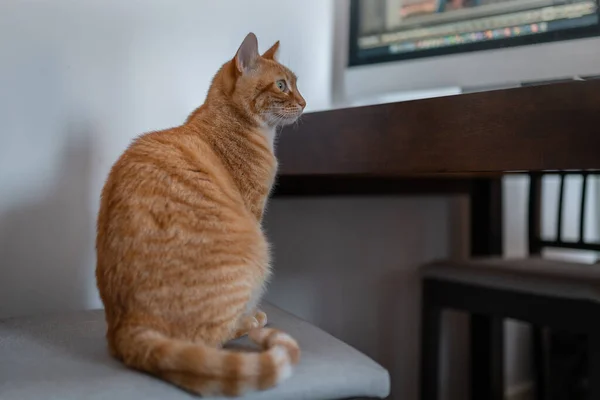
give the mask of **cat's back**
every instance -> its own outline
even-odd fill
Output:
[[[201,134],[185,125],[165,130],[149,132],[136,138],[115,163],[111,170],[105,186],[103,195],[118,195],[120,191],[126,191],[126,198],[130,198],[134,195],[153,194],[159,187],[172,188],[174,193],[192,195],[200,191],[213,190],[221,190],[232,196],[232,181],[219,157]]]
[[[122,184],[129,184],[129,179],[139,182],[148,177],[155,178],[154,174],[171,174],[184,175],[188,172],[195,172],[207,178],[211,175],[212,181],[220,176],[219,169],[223,170],[223,166],[217,155],[201,134],[184,125],[164,130],[146,133],[136,138],[115,163],[109,175],[108,180],[115,179]]]
[[[207,219],[222,222],[237,220],[243,221],[246,211],[243,206],[243,201],[234,184],[218,156],[198,132],[190,131],[189,127],[182,126],[166,130],[147,133],[135,139],[113,166],[102,192],[100,210],[98,217],[98,241],[105,237],[115,236],[137,238],[144,232],[154,232],[170,227],[176,228],[182,224],[191,229],[205,229]]]

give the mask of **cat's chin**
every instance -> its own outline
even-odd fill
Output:
[[[291,118],[284,121],[282,121],[276,126],[280,127],[284,127],[285,126],[294,124],[297,120],[298,122],[298,118]]]
[[[291,125],[297,122],[301,115],[302,114],[297,114],[299,115],[295,115],[282,119],[278,119],[275,123],[275,127],[283,127],[289,125]]]

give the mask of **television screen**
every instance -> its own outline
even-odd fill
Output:
[[[600,35],[600,14],[598,0],[352,0],[350,31],[350,49],[349,62],[351,66],[480,50],[594,36]]]

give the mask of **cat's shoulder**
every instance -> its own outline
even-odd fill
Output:
[[[131,143],[127,151],[132,152],[146,151],[159,152],[170,152],[174,150],[191,149],[207,149],[206,141],[199,134],[188,127],[183,125],[175,127],[161,130],[147,132],[136,137]]]

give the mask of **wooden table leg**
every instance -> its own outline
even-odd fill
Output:
[[[471,323],[471,400],[502,400],[504,396],[503,343],[503,319],[482,315],[472,315]],[[471,252],[472,256],[502,255],[502,181],[498,178],[491,179],[479,179],[474,181],[471,193]]]
[[[440,368],[440,355],[442,315],[442,310],[439,305],[434,301],[435,295],[432,291],[426,279],[423,283],[422,294],[421,329],[421,354],[420,377],[420,400],[439,400]]]
[[[588,399],[593,400],[600,399],[600,336],[595,329],[588,337]]]
[[[481,399],[500,400],[504,399],[503,346],[503,319],[481,315],[471,315],[471,400]]]

